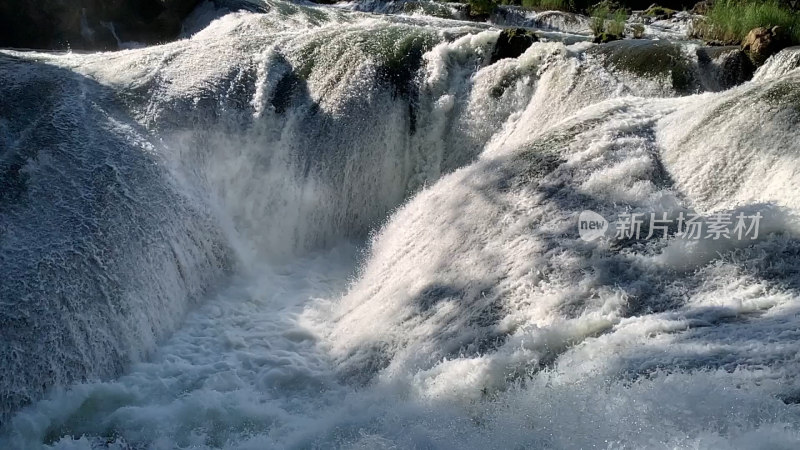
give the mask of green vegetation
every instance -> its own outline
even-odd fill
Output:
[[[664,19],[672,17],[676,12],[676,11],[672,9],[655,5],[644,11],[644,16],[660,19]]]
[[[445,5],[440,3],[420,1],[411,1],[403,4],[403,11],[406,13],[420,13],[434,17],[450,19],[454,18],[450,9]]]
[[[549,10],[553,10],[569,12],[576,12],[585,10],[592,0],[465,0],[470,6],[470,16],[485,16],[490,14],[498,4],[520,6],[524,8],[541,11]]]
[[[591,20],[590,27],[598,42],[607,42],[612,40],[621,39],[624,35],[625,25],[628,15],[624,9],[618,9],[612,10],[608,3],[604,3],[599,5],[590,11]]]
[[[480,10],[484,12],[489,2],[493,4],[492,8],[496,5],[512,5],[539,11],[552,10],[585,14],[590,13],[592,9],[607,7],[612,11],[623,9],[628,10],[634,9],[643,10],[652,3],[652,0],[458,0],[472,5],[474,3],[484,3],[484,5],[478,5]],[[658,6],[648,9],[650,17],[668,17],[674,14],[676,10],[665,7]]]
[[[486,17],[490,15],[494,10],[497,6],[497,3],[492,0],[469,0],[468,4],[469,6],[469,16],[474,17]]]
[[[566,0],[521,0],[521,6],[532,9],[539,10],[548,10],[569,11],[573,11],[573,2]]]
[[[588,10],[592,4],[596,3],[600,0],[498,0],[499,3],[505,5],[514,5],[529,9],[541,11],[550,10],[569,12],[584,12]]]
[[[705,19],[700,20],[694,24],[694,36],[705,40],[725,44],[739,44],[749,31],[758,27],[772,28],[778,26],[790,44],[800,44],[800,12],[792,10],[787,0],[717,0],[712,3]],[[625,24],[629,10],[642,8],[647,4],[647,0],[603,0],[597,3],[598,0],[461,0],[468,2],[470,7],[469,15],[474,18],[487,18],[499,4],[520,6],[536,10],[556,10],[589,14],[591,18],[590,26],[598,42],[603,42],[623,38],[626,31]],[[672,17],[676,12],[675,8],[687,8],[692,2],[671,0],[665,2],[669,7],[653,5],[642,12],[644,16],[661,19]],[[643,29],[634,26],[630,29],[634,37],[641,37]]]
[[[696,25],[696,35],[704,39],[734,44],[738,44],[752,28],[763,27],[770,28],[774,26],[780,26],[794,45],[800,43],[800,13],[791,9],[777,0],[717,0],[708,12],[706,20]]]

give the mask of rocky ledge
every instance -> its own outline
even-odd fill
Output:
[[[174,39],[180,34],[183,21],[202,0],[42,0],[36,1],[0,0],[0,47],[43,49],[112,50],[120,48],[120,43],[129,42],[153,44]]]

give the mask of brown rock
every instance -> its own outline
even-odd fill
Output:
[[[775,27],[771,29],[763,27],[759,27],[750,31],[744,39],[741,45],[742,50],[745,51],[752,61],[757,65],[761,65],[771,56],[789,45],[782,34],[781,27]]]

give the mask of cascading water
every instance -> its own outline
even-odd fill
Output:
[[[785,50],[759,69],[752,81],[731,89],[741,68],[730,52],[705,50],[685,40],[596,46],[586,42],[582,22],[536,15],[547,32],[520,57],[489,63],[499,32],[483,24],[423,16],[418,8],[392,6],[406,15],[376,15],[352,10],[389,11],[372,4],[332,9],[269,1],[252,12],[230,12],[183,40],[159,46],[99,54],[0,52],[0,316],[2,448],[591,448],[795,448],[800,438],[798,335],[800,248],[796,185],[800,79],[796,50]],[[761,214],[761,236],[751,241],[692,241],[677,237],[622,241],[578,239],[577,220],[584,209],[611,218],[623,213],[696,213],[710,221],[716,212]]]

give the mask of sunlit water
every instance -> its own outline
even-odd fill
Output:
[[[613,63],[586,40],[582,24],[548,18],[546,38],[518,58],[488,64],[499,32],[485,25],[431,17],[414,10],[396,16],[351,12],[375,6],[309,7],[275,2],[266,13],[238,12],[217,18],[208,7],[191,19],[201,31],[173,44],[106,54],[52,54],[3,51],[0,55],[0,175],[8,188],[0,197],[0,270],[10,275],[0,287],[2,378],[4,448],[571,448],[796,448],[800,440],[800,299],[800,241],[797,237],[800,79],[797,52],[791,49],[770,60],[749,83],[722,92],[713,68],[698,61],[694,42],[660,48],[677,64],[643,69]],[[577,215],[589,209],[611,220],[624,213],[762,214],[759,237],[750,241],[669,239],[584,241],[578,238]]]

